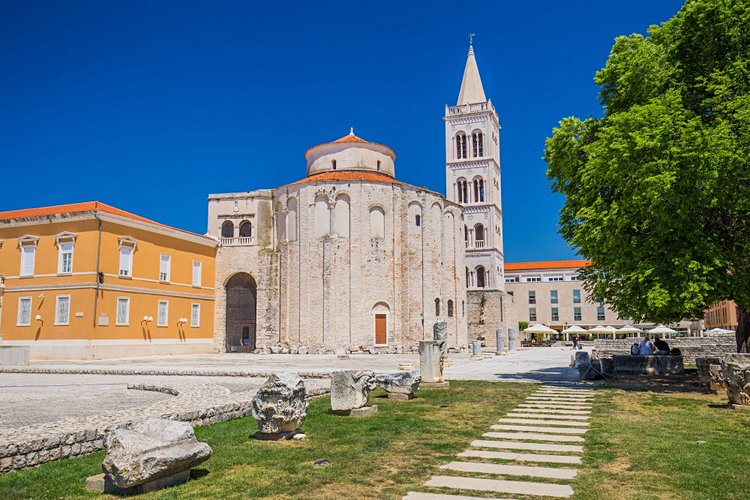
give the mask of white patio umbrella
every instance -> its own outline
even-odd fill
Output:
[[[618,333],[622,333],[626,335],[626,337],[630,334],[640,333],[643,331],[642,330],[638,328],[631,325],[627,325],[617,329]]]
[[[705,334],[714,335],[720,335],[725,334],[736,333],[733,331],[720,328],[717,327],[712,329],[705,332]]]
[[[598,335],[601,334],[608,334],[612,333],[611,330],[606,327],[601,325],[597,325],[596,327],[589,329],[589,333],[593,333]]]
[[[583,328],[577,325],[573,325],[563,330],[562,329],[562,333],[566,335],[566,340],[568,339],[570,334],[576,334],[587,333],[587,331]]]
[[[649,333],[653,335],[673,335],[677,333],[677,331],[667,327],[662,324],[661,324],[656,327],[650,330]]]
[[[551,328],[541,324],[536,324],[530,327],[529,327],[524,330],[525,333],[538,334],[548,335],[553,334],[557,334],[558,332]]]
[[[611,326],[605,326],[604,328],[610,333],[612,334],[612,338],[615,339],[616,337],[617,330],[615,327]]]

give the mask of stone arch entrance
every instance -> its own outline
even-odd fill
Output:
[[[253,277],[246,273],[236,273],[226,283],[226,340],[228,352],[251,352],[256,349],[256,323],[257,301],[257,284]]]

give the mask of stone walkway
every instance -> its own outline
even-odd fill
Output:
[[[458,454],[459,460],[441,466],[445,474],[433,476],[425,485],[427,492],[409,492],[403,500],[439,500],[488,498],[471,495],[501,494],[510,498],[514,495],[568,498],[575,493],[570,483],[577,475],[576,465],[581,463],[591,406],[594,396],[594,390],[579,386],[542,386],[523,403],[510,412],[479,439],[472,442],[470,449]],[[445,494],[440,491],[458,490],[466,494]]]

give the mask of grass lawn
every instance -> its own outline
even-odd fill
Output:
[[[379,397],[383,392],[380,388],[371,395],[371,403],[379,405],[379,413],[374,417],[359,419],[328,415],[329,398],[311,400],[308,416],[301,429],[308,437],[305,441],[264,442],[249,438],[258,429],[252,417],[196,429],[198,439],[209,443],[214,453],[211,459],[194,470],[190,481],[183,485],[142,496],[149,498],[399,498],[411,489],[419,488],[436,470],[436,466],[452,460],[456,455],[537,387],[533,384],[477,382],[452,382],[449,391],[422,390],[413,401],[392,401]],[[84,478],[101,472],[102,452],[85,457],[55,462],[9,474],[0,477],[0,499],[95,497],[84,490]],[[313,466],[313,461],[325,458],[332,462],[326,467]]]
[[[645,388],[638,384],[608,383],[598,386],[590,431],[586,435],[586,451],[583,465],[574,484],[575,498],[586,499],[616,498],[621,499],[657,498],[682,499],[750,499],[748,476],[750,469],[750,413],[732,410],[726,407],[726,396],[701,393],[692,385],[654,385]]]

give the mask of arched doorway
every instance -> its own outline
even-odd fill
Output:
[[[225,285],[226,293],[226,339],[228,352],[250,352],[256,349],[256,319],[257,285],[253,277],[246,273],[239,273],[232,276]]]

